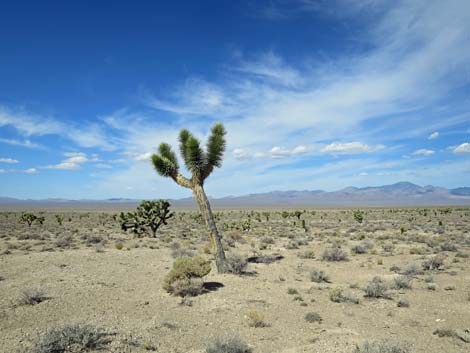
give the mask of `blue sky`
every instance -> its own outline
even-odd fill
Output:
[[[206,182],[207,193],[217,197],[275,190],[314,189],[334,190],[349,186],[381,185],[406,180],[422,185],[429,184],[448,187],[470,186],[470,2],[463,0],[419,0],[397,1],[373,0],[319,0],[212,1],[137,2],[125,1],[16,1],[3,4],[0,20],[0,196],[24,198],[173,198],[191,196],[188,191],[157,175],[148,158],[161,141],[175,145],[179,130],[185,126],[205,141],[212,123],[222,120],[228,131],[228,144],[224,164]]]

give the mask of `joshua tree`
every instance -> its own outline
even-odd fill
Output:
[[[215,245],[216,251],[215,257],[217,269],[219,273],[225,272],[226,268],[225,254],[222,246],[221,237],[218,232],[208,199],[204,190],[204,181],[210,175],[214,168],[221,166],[226,144],[225,137],[226,132],[224,127],[221,123],[217,123],[212,128],[210,136],[205,150],[200,146],[200,142],[186,129],[181,130],[179,135],[180,151],[186,167],[191,173],[191,178],[184,177],[179,171],[179,165],[175,154],[168,143],[161,143],[158,150],[158,154],[155,154],[150,158],[157,172],[162,176],[171,178],[179,185],[191,189],[199,207],[200,212],[210,233],[211,239]]]
[[[122,230],[127,231],[128,229],[132,229],[134,233],[138,236],[145,232],[151,233],[152,237],[156,237],[156,232],[161,225],[167,225],[167,220],[175,215],[169,211],[170,203],[165,200],[148,201],[150,200],[143,200],[137,208],[136,212],[131,213],[131,212],[126,213],[121,212],[119,216],[119,220]]]

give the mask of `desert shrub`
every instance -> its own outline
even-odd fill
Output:
[[[115,244],[115,248],[118,250],[122,250],[124,246],[123,243],[119,242]]]
[[[393,283],[392,287],[395,289],[410,289],[412,288],[411,281],[412,283],[412,279],[408,276],[405,276],[401,275],[399,276],[398,276],[393,279]]]
[[[410,305],[408,300],[406,299],[400,299],[397,303],[397,307],[409,307]]]
[[[202,286],[201,281],[193,280],[194,279],[200,279],[208,274],[211,269],[210,263],[202,257],[199,256],[195,257],[181,257],[176,259],[170,272],[165,276],[164,281],[163,288],[170,293],[177,295],[188,295],[194,295],[191,293],[196,293],[196,295],[200,293],[197,288],[201,288]]]
[[[64,235],[56,239],[55,244],[57,247],[62,248],[68,248],[72,246],[73,244],[73,239],[72,235],[68,234],[69,235]]]
[[[294,295],[299,294],[298,290],[294,288],[288,288],[287,293],[290,295]]]
[[[322,260],[327,261],[346,261],[348,260],[348,256],[346,252],[344,251],[339,247],[331,247],[333,248],[325,249],[322,255]]]
[[[246,269],[248,263],[246,259],[246,258],[243,257],[237,254],[231,254],[226,257],[226,267],[227,265],[226,271],[227,273],[238,274],[242,274]]]
[[[379,277],[374,277],[373,280],[368,283],[364,289],[365,295],[365,297],[374,298],[383,298],[388,299],[391,297],[390,296],[387,291],[388,291],[388,287],[384,281]]]
[[[259,327],[263,327],[267,326],[266,322],[264,320],[264,315],[258,311],[256,310],[250,310],[246,315],[248,327],[254,327],[258,328]]]
[[[456,253],[455,257],[462,258],[469,258],[470,256],[468,253],[461,252],[457,252],[457,255]]]
[[[351,252],[355,254],[366,254],[368,249],[364,246],[360,244],[356,245],[355,245],[351,248]]]
[[[421,274],[422,272],[416,264],[410,264],[406,266],[403,271],[402,274],[408,276],[415,276]]]
[[[440,245],[441,250],[443,251],[456,252],[458,249],[456,245],[452,243],[448,242],[445,242]]]
[[[310,323],[316,322],[320,323],[322,322],[322,318],[319,313],[315,312],[310,312],[306,314],[304,318],[305,318],[306,321]]]
[[[216,338],[208,343],[205,350],[206,353],[251,353],[252,349],[240,338],[237,336],[228,336],[224,337],[220,337]]]
[[[52,353],[83,352],[106,349],[106,347],[111,341],[109,338],[109,334],[102,330],[91,325],[70,324],[56,328],[52,328],[34,342],[28,353]]]
[[[366,341],[361,345],[355,347],[354,353],[410,353],[411,349],[408,344],[395,341],[391,340],[381,340],[377,341],[371,341],[373,342]]]
[[[315,254],[313,250],[308,250],[298,253],[298,257],[304,259],[313,259],[315,258]]]
[[[329,296],[331,301],[338,303],[342,303],[344,302],[348,303],[359,304],[359,299],[351,293],[344,291],[344,289],[340,288],[335,288],[330,291]]]
[[[441,269],[439,268],[443,267],[444,262],[444,258],[440,256],[435,256],[427,260],[425,260],[422,264],[422,269],[426,271],[427,270],[429,271]]]
[[[427,285],[427,289],[433,291],[434,291],[438,288],[437,287],[436,283],[428,283]]]
[[[434,331],[433,334],[438,336],[439,337],[457,337],[457,333],[455,330],[446,328],[439,328]]]
[[[186,278],[184,279],[179,279],[174,281],[168,285],[167,291],[172,294],[176,296],[185,297],[191,297],[199,295],[205,292],[203,279],[199,278]]]
[[[263,237],[259,240],[263,243],[268,244],[275,244],[275,240],[271,237]]]
[[[35,289],[29,288],[31,289],[26,289],[20,292],[17,298],[17,304],[20,305],[35,305],[40,303],[50,298],[45,294],[45,292],[39,289]]]
[[[329,277],[325,272],[321,270],[314,269],[310,271],[310,279],[312,282],[321,283],[323,282],[330,283],[330,281]]]

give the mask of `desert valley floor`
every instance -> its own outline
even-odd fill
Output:
[[[383,344],[381,352],[392,353],[393,345],[404,347],[403,351],[425,353],[462,353],[470,351],[470,207],[362,208],[362,222],[355,216],[354,209],[314,209],[216,210],[215,214],[228,257],[248,264],[236,274],[217,274],[215,267],[204,279],[204,293],[193,297],[170,296],[161,286],[176,257],[198,255],[213,261],[212,249],[203,223],[195,210],[176,209],[174,217],[158,230],[156,238],[134,236],[121,230],[115,216],[120,210],[78,209],[30,210],[46,218],[43,224],[33,223],[32,227],[18,222],[22,210],[1,211],[0,219],[0,353],[27,352],[42,353],[41,342],[53,329],[74,324],[89,325],[106,334],[105,352],[142,352],[153,351],[169,353],[206,352],[206,347],[217,338],[233,334],[248,345],[253,353],[277,353],[380,352],[364,347],[365,342]]]

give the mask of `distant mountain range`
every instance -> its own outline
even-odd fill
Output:
[[[408,182],[399,182],[394,184],[374,187],[348,187],[337,191],[329,192],[321,190],[285,191],[276,191],[238,196],[231,196],[219,198],[211,198],[211,204],[216,207],[279,207],[324,206],[355,206],[430,205],[470,205],[470,187],[461,187],[453,189],[431,186],[421,186]],[[71,200],[61,199],[23,200],[5,197],[0,197],[0,206],[46,206],[59,207],[66,206],[70,207],[77,206],[135,207],[141,200],[116,198],[104,200]],[[191,197],[170,201],[172,205],[182,207],[190,207],[195,206],[194,200]]]

